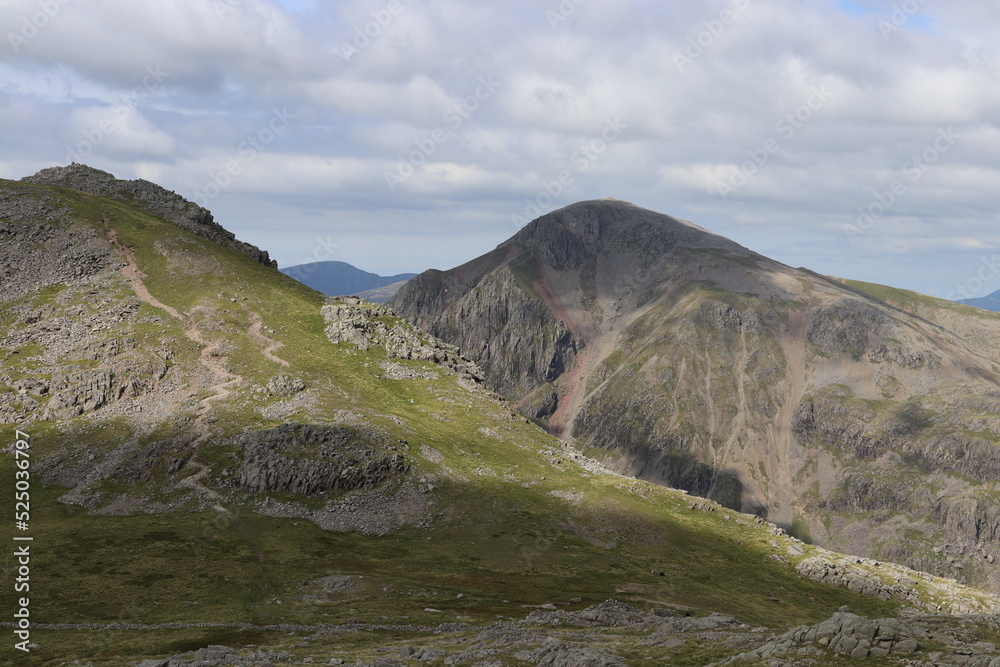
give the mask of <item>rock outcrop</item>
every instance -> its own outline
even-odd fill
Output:
[[[869,619],[847,612],[841,612],[814,626],[800,626],[754,650],[734,656],[717,664],[724,665],[736,662],[767,659],[781,654],[794,653],[802,654],[801,646],[811,644],[827,647],[835,653],[847,656],[853,660],[861,660],[865,658],[916,653],[922,647],[918,638],[930,637],[930,633],[917,627],[907,620],[891,618],[879,619]]]
[[[539,297],[521,289],[513,271],[502,268],[494,274],[490,274],[460,298],[455,305],[441,311],[443,318],[413,318],[430,334],[456,344],[486,369],[486,377],[492,388],[507,396],[520,397],[530,394],[542,382],[555,380],[573,366],[576,358],[582,348],[582,343],[569,329],[564,321],[557,320]],[[405,317],[426,310],[421,304],[429,294],[448,295],[450,282],[439,272],[427,272],[412,279],[390,303]],[[554,402],[531,414],[547,416],[556,410]]]
[[[343,297],[331,304],[323,307],[322,313],[327,325],[325,332],[330,342],[355,344],[360,351],[381,347],[388,353],[389,358],[429,361],[451,370],[461,376],[476,381],[482,381],[482,372],[476,364],[463,356],[458,347],[422,333],[398,319],[387,307],[366,302],[354,297]]]
[[[54,198],[28,186],[16,186],[12,189],[0,190],[0,281],[3,285],[0,295],[0,303],[13,301],[43,286],[91,277],[117,264],[118,260],[104,239],[90,227],[74,223],[69,209],[63,206]]]
[[[242,462],[235,476],[237,486],[251,492],[285,492],[313,496],[325,495],[334,492],[373,488],[406,472],[409,468],[402,454],[388,447],[376,432],[351,426],[316,426],[300,424],[284,424],[274,429],[248,432],[233,438],[230,443],[240,448]]]
[[[799,573],[816,581],[844,587],[859,594],[884,600],[896,600],[910,607],[929,613],[941,613],[959,615],[1000,613],[1000,597],[965,587],[950,579],[945,579],[904,567],[896,564],[849,556],[818,549],[816,554],[801,561],[795,568]],[[921,601],[921,591],[926,599],[934,601]]]

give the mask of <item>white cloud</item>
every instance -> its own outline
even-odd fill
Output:
[[[0,116],[6,177],[66,160],[67,146],[79,146],[138,89],[147,91],[95,146],[87,161],[124,177],[145,177],[192,196],[235,158],[241,171],[210,202],[220,221],[290,264],[301,258],[301,240],[320,233],[348,233],[366,242],[344,243],[342,259],[387,270],[386,257],[408,270],[431,257],[438,267],[461,263],[512,233],[511,218],[564,170],[573,176],[553,206],[587,197],[616,196],[683,217],[793,264],[945,295],[979,251],[995,247],[1000,107],[1000,29],[974,0],[927,4],[896,32],[883,36],[878,23],[892,12],[881,2],[860,13],[798,0],[754,0],[586,2],[562,16],[559,2],[474,3],[469,0],[400,0],[390,12],[390,0],[162,0],[53,0],[61,9],[34,25],[39,0],[9,0],[0,6],[0,19],[18,39],[0,44]],[[842,231],[874,197],[901,178],[907,188],[856,245]],[[583,170],[572,158],[615,117],[629,127]],[[384,176],[437,131],[446,132],[400,187],[389,190]],[[905,166],[949,128],[960,138],[914,179]],[[767,145],[778,148],[724,201],[717,189]],[[277,109],[295,117],[249,160],[240,147],[265,130]],[[475,95],[483,76],[501,82],[498,88],[457,117],[455,107]],[[674,54],[685,53],[694,40],[701,52],[680,69]],[[150,67],[167,74],[159,86],[144,88]],[[813,104],[816,89],[831,91],[822,104]],[[354,43],[360,51],[346,59],[341,46]],[[735,17],[719,28],[724,9]],[[268,233],[269,226],[297,232]]]

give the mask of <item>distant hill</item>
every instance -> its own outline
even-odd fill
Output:
[[[959,300],[960,303],[995,312],[1000,312],[1000,290],[983,297]]]
[[[386,287],[396,283],[403,283],[416,275],[411,273],[388,276],[382,276],[362,270],[345,262],[335,261],[325,261],[293,266],[280,269],[283,273],[322,293],[333,296],[342,295],[352,295],[357,293]],[[385,299],[391,298],[394,293],[386,295]]]
[[[384,304],[394,297],[397,292],[407,283],[406,279],[383,287],[380,287],[356,293],[356,295],[368,301],[376,303]]]

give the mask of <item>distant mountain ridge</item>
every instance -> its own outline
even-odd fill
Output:
[[[383,276],[365,271],[345,262],[337,261],[323,261],[282,268],[283,273],[316,290],[330,296],[349,295],[368,293],[362,296],[370,300],[383,302],[389,299],[401,284],[418,274],[407,273],[390,276]],[[396,285],[394,291],[384,289]],[[376,289],[378,292],[367,293]]]
[[[1000,312],[1000,289],[983,297],[964,299],[957,301],[960,303],[972,306],[994,312]]]

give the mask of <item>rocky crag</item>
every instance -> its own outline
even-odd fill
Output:
[[[482,380],[482,372],[476,364],[465,357],[457,347],[425,334],[401,321],[387,307],[371,303],[356,297],[338,297],[329,305],[324,306],[321,312],[327,324],[325,334],[332,343],[351,343],[364,352],[374,347],[384,348],[390,359],[403,359],[433,362],[451,370],[464,378],[478,382]]]
[[[997,543],[1000,509],[996,448],[1000,442],[1000,360],[1000,322],[953,311],[938,321],[887,303],[857,289],[803,269],[790,268],[686,222],[612,199],[578,203],[537,219],[492,252],[449,271],[427,271],[408,282],[388,305],[423,329],[460,347],[481,364],[489,383],[531,417],[620,472],[710,497],[728,506],[763,515],[798,534],[840,551],[898,562],[1000,589]]]

